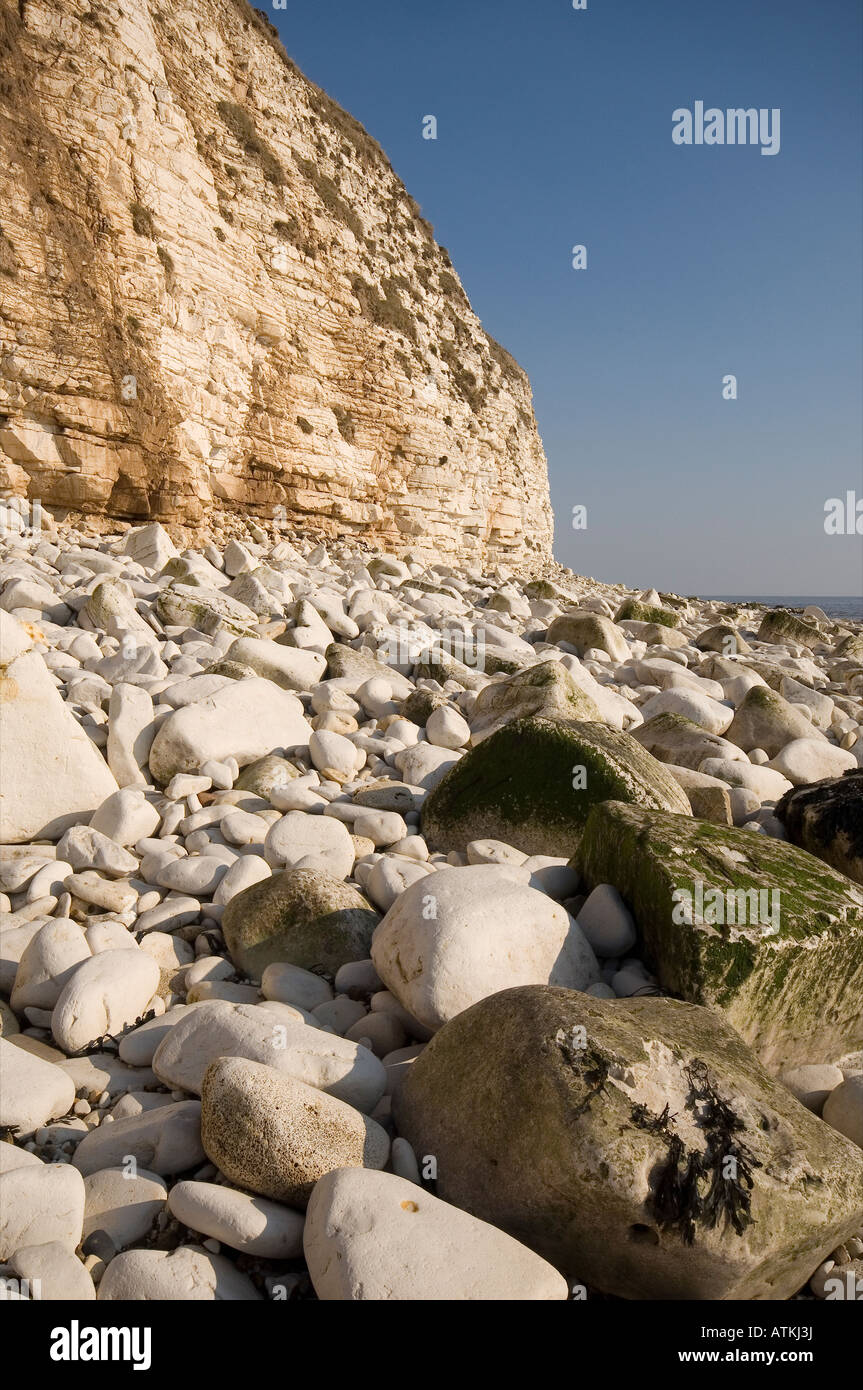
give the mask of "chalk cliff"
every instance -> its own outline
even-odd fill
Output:
[[[155,518],[203,527],[227,511],[288,518],[288,525],[471,562],[538,569],[550,557],[552,528],[546,467],[526,376],[508,353],[484,333],[446,253],[373,138],[290,62],[267,18],[238,0],[0,0],[0,490],[39,499],[53,509],[132,520]]]

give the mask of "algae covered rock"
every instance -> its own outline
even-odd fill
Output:
[[[370,648],[355,649],[343,643],[333,642],[327,646],[324,653],[327,661],[326,678],[355,679],[357,688],[371,678],[380,677],[391,685],[394,699],[407,699],[413,688],[408,680],[397,671],[378,659]]]
[[[565,596],[559,588],[548,580],[540,579],[526,582],[523,586],[523,592],[528,600],[554,600]]]
[[[448,703],[447,696],[441,692],[431,690],[425,687],[415,689],[402,704],[400,710],[401,717],[424,727],[435,710],[444,706]]]
[[[422,811],[422,831],[430,847],[463,851],[472,840],[498,839],[527,853],[566,856],[573,853],[592,805],[612,798],[689,815],[689,800],[672,776],[629,735],[592,722],[563,723],[536,717],[508,723],[462,757],[427,798]]]
[[[849,633],[838,642],[833,653],[834,658],[843,658],[850,661],[858,661],[863,662],[863,633]]]
[[[554,619],[547,630],[546,642],[555,644],[563,642],[574,649],[580,658],[586,650],[595,649],[605,651],[616,661],[623,662],[629,658],[629,647],[625,636],[610,619],[600,614],[588,611],[575,611]]]
[[[755,748],[763,748],[772,759],[790,742],[797,739],[823,739],[824,735],[814,725],[801,706],[790,703],[782,695],[760,684],[748,690],[737,709],[733,720],[726,732],[727,739],[747,752]]]
[[[380,919],[370,903],[353,886],[315,869],[292,869],[254,884],[230,900],[222,917],[222,930],[231,959],[240,971],[259,980],[267,964],[285,962],[310,970],[316,968],[332,975],[346,961],[368,959],[372,934]]]
[[[631,620],[650,623],[655,623],[668,628],[676,628],[680,620],[679,614],[657,605],[646,604],[634,598],[627,598],[621,605],[615,615],[614,621],[618,623],[627,620]]]
[[[829,778],[788,791],[776,806],[776,816],[784,824],[789,840],[859,883],[863,885],[863,770],[852,770],[837,778]]]
[[[442,685],[451,679],[467,690],[481,690],[486,683],[487,679],[485,669],[491,670],[491,664],[497,672],[504,668],[493,662],[482,671],[459,660],[441,647],[433,647],[420,654],[414,668],[415,679],[432,679]],[[525,663],[521,658],[514,658],[507,671],[516,670]],[[491,654],[487,647],[484,651],[484,657],[488,660]]]
[[[623,619],[620,627],[626,632],[630,639],[645,643],[646,647],[661,646],[667,649],[681,649],[690,645],[690,640],[684,632],[657,622],[647,622],[631,619]]]
[[[538,716],[563,722],[603,722],[600,710],[588,694],[581,689],[558,661],[549,660],[503,680],[487,684],[477,696],[471,721],[471,741],[474,746],[506,724],[525,717]]]
[[[725,1300],[791,1298],[831,1250],[854,1231],[863,1216],[863,1154],[809,1112],[763,1068],[730,1026],[710,1011],[670,999],[646,998],[608,1001],[557,987],[529,986],[501,992],[474,1005],[440,1030],[412,1065],[394,1102],[397,1126],[417,1153],[437,1156],[437,1195],[506,1231],[574,1279],[622,1298]]]
[[[648,963],[665,991],[720,1011],[770,1068],[832,1060],[860,1046],[863,1029],[863,891],[849,879],[795,846],[766,836],[608,801],[592,811],[572,863],[589,885],[608,883],[617,888],[635,917]]]
[[[778,608],[769,610],[764,614],[757,636],[758,641],[778,645],[790,643],[811,647],[824,639],[817,626],[802,619],[786,609]]]
[[[125,580],[109,577],[101,580],[92,590],[82,610],[85,625],[94,629],[112,633],[120,631],[133,633],[140,643],[151,646],[157,641],[156,634],[137,609],[133,590]]]

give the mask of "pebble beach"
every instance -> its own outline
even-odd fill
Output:
[[[0,1274],[7,1299],[27,1280],[42,1300],[330,1300],[805,1299],[863,1296],[863,624],[826,615],[604,585],[552,564],[538,581],[241,524],[189,547],[158,523],[93,532],[46,516],[40,532],[8,527],[0,545],[0,1127]]]

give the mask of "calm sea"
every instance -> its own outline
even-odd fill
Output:
[[[707,598],[740,603],[757,603],[772,607],[784,607],[792,609],[802,609],[810,605],[818,606],[830,617],[837,620],[850,620],[863,621],[863,597],[845,596],[754,596],[704,595]]]

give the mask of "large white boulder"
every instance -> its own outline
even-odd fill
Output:
[[[333,817],[311,814],[301,811],[291,811],[272,825],[266,836],[264,851],[267,862],[274,868],[316,867],[338,879],[345,879],[351,874],[355,858],[355,848],[346,825]]]
[[[64,986],[74,970],[92,954],[82,927],[70,918],[53,918],[37,932],[24,950],[16,975],[10,1002],[18,1014],[28,1007],[52,1011]]]
[[[70,1302],[95,1301],[96,1293],[92,1278],[82,1261],[66,1246],[58,1241],[20,1247],[10,1262],[10,1267],[22,1282],[26,1280],[31,1288],[39,1289],[39,1298],[43,1301],[66,1301]]]
[[[120,683],[113,688],[109,704],[109,729],[107,747],[108,764],[120,787],[148,782],[149,778],[145,773],[155,730],[153,704],[149,693],[140,687],[127,683]]]
[[[168,1205],[173,1216],[190,1229],[217,1240],[242,1253],[266,1259],[285,1260],[297,1259],[302,1256],[304,1219],[302,1214],[280,1203],[210,1182],[181,1181],[171,1189]]]
[[[805,737],[795,739],[785,745],[770,761],[769,767],[782,775],[795,785],[804,785],[824,779],[838,776],[857,767],[857,761],[853,753],[831,745],[821,736],[809,738]]]
[[[78,966],[61,990],[52,1014],[52,1032],[57,1045],[70,1055],[107,1035],[113,1036],[133,1024],[142,1016],[160,981],[159,966],[150,954],[136,948],[108,950],[91,957]]]
[[[381,979],[409,1013],[433,1031],[485,996],[519,985],[553,984],[582,991],[601,978],[594,953],[576,922],[562,906],[527,884],[528,871],[493,864],[441,870],[412,884],[399,896],[373,934],[371,955]]]
[[[258,1301],[261,1297],[248,1276],[237,1269],[229,1259],[193,1245],[182,1245],[171,1251],[151,1249],[134,1249],[116,1256],[109,1265],[99,1287],[99,1301]]]
[[[646,721],[657,715],[670,712],[682,715],[711,733],[721,735],[728,729],[734,719],[734,709],[694,689],[669,688],[651,697],[641,707],[642,718]]]
[[[825,1121],[863,1149],[863,1074],[852,1074],[832,1091],[824,1104],[823,1117]]]
[[[33,635],[9,613],[0,608],[0,665],[4,666],[26,651],[30,650],[34,644]]]
[[[178,552],[170,536],[160,523],[154,522],[130,531],[127,535],[123,547],[123,553],[129,556],[146,569],[159,571],[173,558],[177,556]]]
[[[104,758],[65,705],[40,654],[25,650],[0,668],[0,746],[5,767],[0,790],[0,843],[19,843],[37,839],[56,840],[73,824],[88,820],[99,804],[117,788],[117,783]]]
[[[326,667],[326,658],[320,653],[282,645],[270,639],[247,637],[241,637],[234,641],[226,653],[225,659],[250,667],[260,676],[287,690],[306,691],[322,680]]]
[[[96,1231],[105,1231],[119,1250],[144,1238],[152,1230],[157,1219],[165,1210],[167,1198],[167,1186],[163,1178],[156,1174],[140,1167],[133,1173],[127,1163],[122,1166],[101,1168],[84,1178],[85,1202],[83,1233],[84,1238]]]
[[[149,767],[156,781],[164,785],[178,772],[195,772],[209,760],[220,761],[232,756],[241,767],[268,754],[299,746],[308,746],[312,730],[304,717],[302,702],[267,679],[256,677],[233,682],[210,697],[178,710],[167,718],[156,734],[150,754]]]
[[[86,1177],[107,1168],[128,1167],[129,1158],[134,1159],[139,1172],[142,1168],[161,1177],[185,1172],[204,1161],[200,1130],[201,1108],[199,1102],[190,1100],[174,1102],[106,1123],[90,1131],[77,1146],[72,1161],[76,1169]]]

